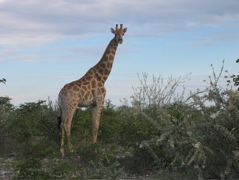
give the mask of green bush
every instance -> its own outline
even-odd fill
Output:
[[[155,125],[159,129],[160,135],[148,139],[141,142],[139,146],[134,150],[144,152],[145,156],[141,154],[143,159],[147,162],[150,157],[154,163],[150,167],[157,168],[166,168],[172,171],[177,172],[185,177],[190,178],[215,179],[239,178],[238,164],[239,150],[238,140],[239,132],[238,122],[239,116],[239,108],[238,110],[239,98],[237,92],[225,89],[219,86],[219,81],[223,68],[222,68],[218,76],[215,73],[213,68],[213,76],[209,78],[209,86],[205,90],[192,93],[187,99],[156,106],[153,104],[145,104],[145,98],[137,99],[137,106],[144,104],[134,111],[138,116],[142,115],[151,123]],[[153,108],[153,110],[144,111],[145,107]],[[156,117],[152,112],[158,112]],[[146,92],[143,94],[150,94]],[[147,91],[146,87],[144,90]]]
[[[98,135],[98,141],[105,143],[113,143],[118,141],[119,139],[119,134],[122,127],[121,126],[121,119],[119,116],[117,111],[115,110],[113,105],[112,105],[109,100],[109,103],[105,105],[105,106],[102,111],[100,121],[100,125]],[[72,125],[72,134],[73,142],[75,141],[76,143],[83,142],[90,142],[92,138],[92,108],[90,107],[83,110],[79,108],[78,108],[75,113],[73,118]]]
[[[57,136],[58,136],[56,117],[58,115],[54,112],[53,107],[48,107],[48,105],[44,102],[46,101],[39,101],[36,103],[28,103],[22,104],[12,113],[11,120],[9,123],[9,132],[11,132],[11,135],[20,142],[26,142],[31,141],[32,138],[42,137],[45,136],[47,137],[52,136],[51,138]]]
[[[92,109],[90,106],[89,108],[83,109],[77,108],[73,117],[72,122],[72,126],[71,130],[72,134],[71,139],[72,137],[73,146],[77,147],[76,146],[80,143],[83,142],[87,143],[91,141],[92,137],[91,122]]]
[[[122,123],[121,118],[118,114],[117,110],[111,105],[106,105],[103,110],[102,112],[100,125],[99,132],[99,141],[105,143],[118,143],[120,138],[120,132],[122,128]]]
[[[0,130],[1,128],[0,134],[5,134],[7,130],[7,127],[10,116],[14,109],[14,107],[10,102],[11,98],[7,97],[0,97]]]
[[[120,130],[120,144],[126,147],[138,147],[139,145],[142,141],[150,139],[158,135],[159,135],[159,133],[158,128],[148,121],[146,118],[139,114],[138,116],[133,114],[133,112],[131,113],[129,112],[134,110],[129,108],[128,108],[126,114],[122,114],[121,117],[121,121],[122,127]]]
[[[57,110],[55,106],[50,101],[47,105],[45,101],[39,101],[36,103],[28,103],[22,104],[12,112],[8,123],[7,130],[12,138],[16,139],[19,146],[17,153],[20,156],[19,161],[16,166],[16,171],[18,172],[16,178],[19,179],[47,179],[54,178],[48,172],[42,169],[43,165],[42,160],[47,157],[48,158],[55,157],[58,153],[59,149],[58,145],[59,135],[57,128],[57,124],[56,120],[57,114]]]

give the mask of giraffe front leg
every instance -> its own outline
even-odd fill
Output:
[[[104,97],[103,100],[102,99],[100,103],[98,103],[94,108],[93,106],[92,117],[92,133],[93,137],[92,141],[94,144],[97,140],[98,132],[100,121],[101,112],[103,108],[103,104],[105,103],[101,102],[104,101]]]

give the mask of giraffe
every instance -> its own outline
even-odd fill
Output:
[[[70,141],[72,119],[75,111],[78,106],[83,107],[92,106],[92,143],[95,143],[97,140],[97,136],[99,127],[100,119],[101,112],[103,108],[106,91],[104,85],[111,71],[113,64],[114,59],[118,45],[123,43],[123,36],[127,29],[128,28],[123,29],[123,25],[121,24],[119,29],[117,23],[115,29],[111,28],[111,31],[115,36],[109,43],[100,61],[96,65],[89,69],[83,77],[75,81],[69,83],[64,86],[59,93],[58,102],[60,109],[61,114],[58,118],[62,132],[61,136],[61,145],[60,149],[61,157],[64,158],[64,145],[65,133],[66,136],[70,152],[73,152],[71,140]]]

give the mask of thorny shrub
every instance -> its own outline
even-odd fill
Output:
[[[180,173],[183,176],[189,178],[215,179],[238,178],[239,176],[238,164],[239,156],[239,147],[238,143],[239,133],[239,97],[237,92],[219,85],[219,80],[223,71],[224,65],[217,76],[212,65],[213,74],[209,79],[209,85],[203,90],[197,90],[197,92],[191,92],[189,98],[176,98],[168,103],[160,103],[163,102],[157,95],[165,88],[161,87],[153,88],[154,84],[152,86],[145,83],[140,88],[140,93],[136,92],[133,98],[133,108],[134,116],[140,116],[152,124],[158,130],[158,134],[143,141],[139,145],[135,147],[135,152],[141,152],[141,161],[148,161],[149,157],[154,161],[148,164],[148,168],[166,168],[171,171]],[[163,97],[163,99],[171,99],[175,91],[166,91],[169,97]],[[177,86],[176,81],[173,85]],[[156,79],[157,82],[161,79]],[[146,80],[142,82],[148,82]]]

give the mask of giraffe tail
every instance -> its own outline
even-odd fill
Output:
[[[57,128],[60,132],[61,129],[62,117],[62,110],[60,104],[61,104],[60,101],[60,97],[58,101],[59,112],[59,116],[57,118]]]

